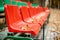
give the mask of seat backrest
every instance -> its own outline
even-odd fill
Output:
[[[22,1],[22,6],[27,6],[27,3],[23,2]]]
[[[16,5],[18,3],[14,0],[12,0],[11,3],[12,5]]]
[[[22,3],[21,2],[17,2],[17,6],[22,6]]]
[[[2,0],[0,0],[0,8],[2,6],[3,8],[4,5]]]
[[[43,8],[44,12],[45,11],[49,9],[46,7]]]
[[[31,4],[31,6],[36,7],[40,5],[37,4]]]
[[[37,7],[37,13],[39,13],[43,11],[43,8],[41,7]]]
[[[4,5],[3,0],[0,0],[0,12],[4,12]]]
[[[28,8],[25,6],[23,6],[19,9],[21,9],[21,13],[23,18],[23,20],[29,18],[30,16],[29,15]]]
[[[29,7],[29,12],[31,17],[37,14],[37,11],[35,7]]]
[[[29,11],[31,17],[41,13],[42,11],[43,13],[43,11],[42,7],[31,7],[30,6]]]
[[[30,8],[31,7],[31,3],[29,2],[27,2],[27,4]]]
[[[9,4],[7,5],[11,4],[12,5],[23,6],[27,6],[27,3],[26,2],[22,2],[18,0],[5,0],[5,4]]]
[[[33,15],[36,15],[37,13],[37,8],[35,6],[33,9]]]
[[[19,9],[17,6],[14,6],[8,5],[5,11],[6,13],[6,18],[9,23],[10,24],[14,23],[18,21],[22,21],[22,20]]]
[[[11,4],[11,1],[9,0],[4,0],[5,4]]]

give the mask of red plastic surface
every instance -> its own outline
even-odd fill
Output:
[[[16,6],[10,6],[12,5],[8,6],[10,5],[6,6],[5,4],[5,10],[6,18],[8,25],[9,32],[17,32],[26,33],[30,33],[35,36],[37,35],[41,27],[38,23],[27,23],[22,20],[22,15],[20,13],[20,9]]]
[[[39,13],[43,11],[43,9],[44,8],[40,7],[35,8],[37,9],[37,13]]]
[[[29,12],[31,17],[35,15],[36,15],[37,11],[36,12],[36,8],[32,7],[29,7]]]
[[[49,13],[49,10],[46,8],[44,8],[44,12],[42,8],[42,7],[35,8],[34,6],[34,8],[32,7],[26,8],[28,7],[22,6],[20,9],[18,6],[6,5],[4,6],[5,8],[6,19],[8,26],[9,32],[17,32],[26,33],[30,33],[35,36],[37,35],[41,28],[47,17]]]
[[[28,8],[24,6],[22,6],[21,9],[21,13],[23,17],[23,19],[29,18],[30,16],[29,15]]]
[[[28,6],[31,7],[31,3],[29,2],[27,2]]]
[[[31,18],[27,7],[23,6],[20,8],[20,9],[23,20],[24,21],[28,23],[32,23],[32,20],[34,19]]]
[[[41,16],[41,12],[44,12],[43,11],[41,7],[36,8],[30,7],[29,10],[30,15],[32,18],[34,23],[39,23],[41,21],[39,20],[43,20],[39,18],[41,18],[40,14]],[[44,13],[42,13],[42,14],[43,14]]]

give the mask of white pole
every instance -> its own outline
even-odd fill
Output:
[[[46,0],[45,3],[46,8],[47,7],[49,3],[49,0]]]

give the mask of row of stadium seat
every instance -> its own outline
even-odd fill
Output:
[[[26,33],[30,33],[35,36],[37,35],[41,28],[49,13],[49,10],[46,8],[45,7],[43,11],[43,8],[38,6],[39,7],[31,7],[33,6],[29,7],[30,6],[26,7],[28,6],[17,7],[19,6],[9,5],[5,5],[5,9],[6,17],[8,25],[8,27],[10,32],[17,32]]]

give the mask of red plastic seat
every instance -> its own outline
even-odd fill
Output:
[[[49,15],[50,11],[47,7],[42,8],[44,9],[44,12],[46,12],[46,17]]]
[[[48,13],[51,11],[46,7],[44,7],[44,11]]]
[[[36,8],[34,7],[29,7],[29,12],[31,17],[36,15],[37,13]]]
[[[42,26],[46,19],[48,14],[44,11],[43,11],[42,7],[38,7],[36,8],[30,7],[29,10],[31,16],[34,21],[32,22],[34,23],[38,23]]]
[[[27,2],[28,6],[31,7],[31,3],[29,2]]]
[[[38,14],[36,10],[37,9],[33,7],[29,7],[28,11],[29,10],[30,17],[34,20],[32,22],[36,21],[35,20],[34,16],[35,18],[37,14]],[[37,21],[36,23],[38,23]]]
[[[22,7],[21,8],[21,12],[23,20],[28,23],[33,23],[31,22],[36,23],[41,23],[41,25],[44,21],[42,23],[40,22],[44,19],[37,19],[38,16],[39,18],[41,11],[42,13],[42,8],[34,8],[30,7],[28,11],[28,8],[24,6]],[[30,10],[30,15],[29,13]],[[36,12],[38,11],[39,13]],[[38,9],[39,10],[37,10],[37,9]],[[41,17],[40,16],[40,18],[41,18]],[[38,20],[39,20],[39,21],[38,22]]]
[[[19,9],[21,9],[22,19],[23,17],[24,22],[31,23],[32,23],[33,20],[30,16],[28,8],[24,6],[23,6]]]
[[[37,12],[38,13],[44,12],[43,11],[42,7],[38,7],[36,8]]]
[[[30,15],[34,21],[34,23],[38,23],[37,19],[38,20],[40,20],[36,18],[40,17],[41,12],[43,11],[42,8],[39,7],[37,8],[30,7],[29,9]]]
[[[20,9],[16,6],[15,6],[7,5],[9,6],[5,5],[5,10],[6,18],[8,26],[9,32],[16,32],[20,33],[18,32],[25,33],[30,33],[35,36],[37,35],[40,29],[40,25],[36,23],[25,23],[22,19],[20,12]]]

